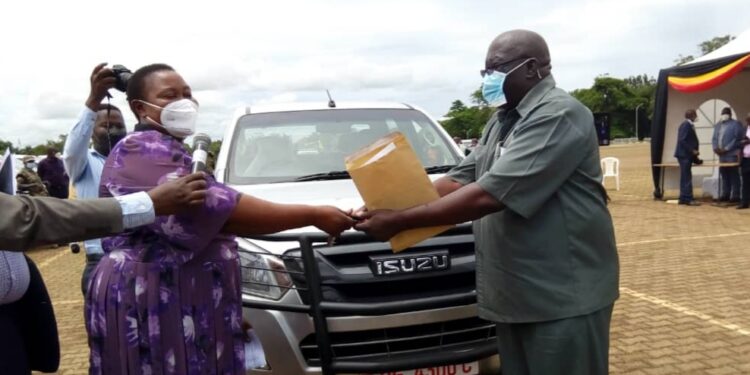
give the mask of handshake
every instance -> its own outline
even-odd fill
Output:
[[[345,211],[332,206],[319,206],[314,207],[315,213],[315,219],[312,224],[333,238],[340,236],[342,232],[352,228],[368,234],[381,241],[386,241],[395,235],[400,231],[393,221],[398,215],[398,211],[382,210],[368,211],[366,207],[361,207],[356,210],[352,209]]]
[[[340,236],[341,233],[352,228],[356,230],[364,232],[381,241],[387,241],[399,232],[399,226],[396,219],[398,218],[398,211],[386,210],[381,210],[369,211],[364,206],[355,210],[351,209],[346,211],[330,206],[319,206],[315,208],[315,219],[312,224],[329,235],[333,238]]]

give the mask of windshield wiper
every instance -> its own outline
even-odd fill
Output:
[[[302,176],[295,178],[294,181],[307,181],[328,180],[344,179],[348,179],[351,177],[347,171],[330,171],[332,172],[319,173]]]
[[[330,171],[332,172],[319,173],[301,176],[294,179],[294,181],[302,182],[303,181],[332,180],[341,179],[348,179],[351,177],[347,171]],[[441,173],[445,173],[455,167],[455,165],[443,165],[441,166],[434,166],[425,168],[425,170],[428,174]]]
[[[441,173],[445,173],[449,171],[455,167],[457,165],[443,165],[439,166],[434,166],[425,168],[425,170],[428,174]]]

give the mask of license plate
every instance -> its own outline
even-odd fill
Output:
[[[475,375],[479,373],[479,367],[478,362],[471,362],[471,363],[452,365],[448,365],[433,367],[410,370],[397,371],[374,374],[372,375]]]

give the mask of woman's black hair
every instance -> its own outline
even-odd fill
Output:
[[[133,108],[132,101],[135,100],[145,100],[145,94],[144,89],[146,78],[155,72],[164,71],[175,71],[172,67],[166,64],[161,63],[157,63],[144,66],[135,71],[128,81],[128,85],[126,93],[127,100],[131,105],[131,109],[138,119],[138,115]]]

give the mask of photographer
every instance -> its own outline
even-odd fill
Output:
[[[67,173],[73,183],[79,199],[87,199],[98,198],[98,188],[104,163],[111,150],[126,134],[126,130],[122,113],[117,107],[107,104],[102,104],[102,100],[108,95],[108,90],[115,88],[123,91],[126,84],[123,79],[118,77],[112,69],[106,67],[106,62],[95,66],[90,78],[91,88],[90,93],[77,123],[71,130],[64,145],[63,160]],[[86,257],[86,266],[83,272],[81,288],[84,295],[89,275],[96,266],[103,253],[100,239],[95,239],[84,242]],[[89,149],[89,139],[93,143],[93,147]]]

